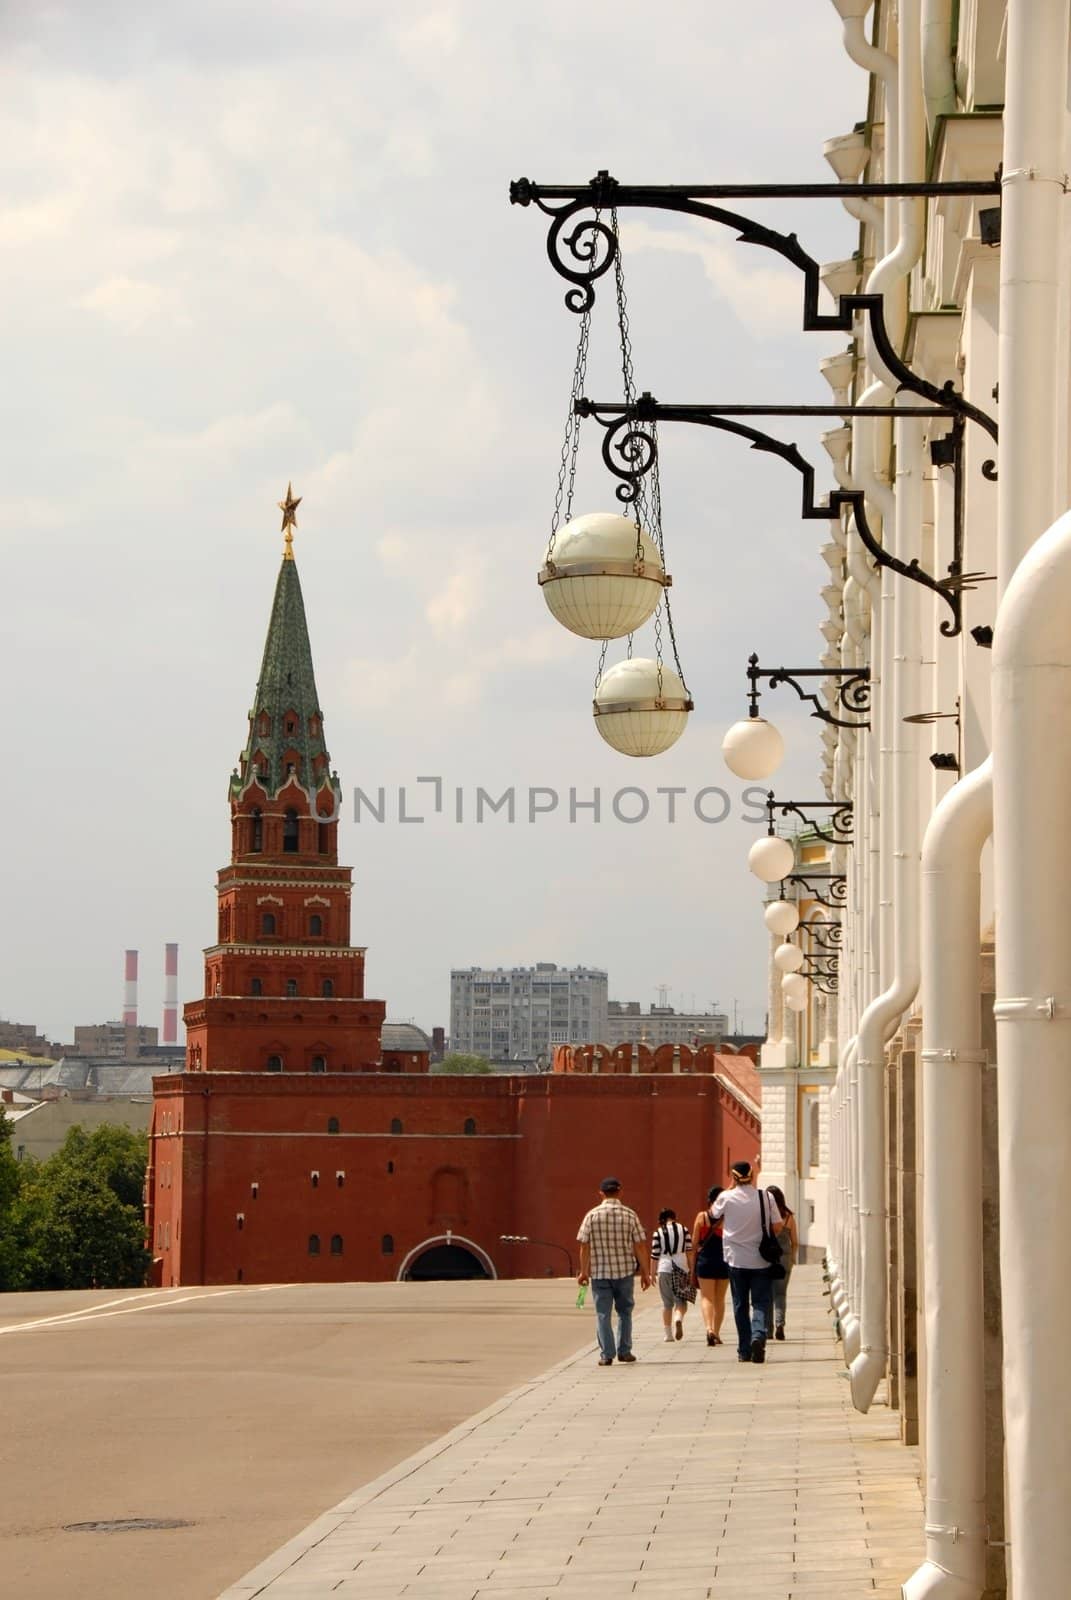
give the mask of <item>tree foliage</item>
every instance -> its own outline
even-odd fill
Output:
[[[450,1053],[433,1067],[432,1071],[443,1074],[490,1074],[494,1070],[490,1062],[485,1058],[476,1054]]]
[[[0,1116],[0,1289],[15,1290],[135,1287],[144,1283],[151,1257],[144,1244],[142,1193],[147,1157],[146,1136],[117,1125],[101,1125],[88,1134],[78,1125],[70,1130],[60,1150],[43,1163],[15,1161],[10,1148],[11,1124]]]

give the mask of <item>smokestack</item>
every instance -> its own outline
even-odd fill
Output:
[[[138,1022],[137,1002],[138,950],[126,950],[125,955],[123,1025],[136,1027]]]
[[[178,944],[168,942],[165,946],[165,981],[162,1042],[166,1045],[177,1043],[177,1013],[178,1007],[177,986],[178,964]]]

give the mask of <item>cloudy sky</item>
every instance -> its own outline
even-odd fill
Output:
[[[341,857],[355,868],[353,942],[369,945],[368,984],[394,1018],[446,1025],[451,965],[586,962],[609,970],[611,997],[738,1008],[742,1026],[761,1028],[766,984],[760,889],[744,865],[755,832],[718,754],[723,728],[743,712],[746,655],[796,666],[818,661],[822,525],[800,523],[795,474],[703,429],[663,430],[664,525],[681,657],[697,706],[681,743],[657,761],[629,761],[601,743],[589,712],[597,651],[550,620],[535,581],[547,535],[577,330],[544,252],[545,219],[507,204],[510,178],[579,183],[603,166],[628,182],[827,181],[820,145],[865,114],[865,80],[840,51],[838,17],[826,0],[749,0],[748,4],[471,0],[184,0],[184,4],[8,0],[0,13],[0,201],[5,469],[3,648],[8,779],[0,927],[0,1014],[67,1040],[74,1025],[120,1014],[124,947],[141,950],[141,1020],[159,1021],[163,942],[180,942],[180,997],[200,992],[200,949],[215,937],[214,877],[230,851],[225,781],[243,744],[281,548],[276,507],[290,478],[302,502],[297,549],[330,748],[347,793],[385,789],[386,820],[346,820]],[[635,211],[622,217],[637,380],[666,401],[829,401],[816,361],[844,342],[800,333],[797,275],[710,225]],[[827,260],[852,254],[856,229],[836,201],[751,208]],[[791,745],[780,790],[807,798],[818,793],[816,729],[785,690],[770,707]],[[596,303],[588,392],[620,399],[611,302]],[[584,439],[577,510],[613,506],[592,436]],[[496,794],[514,785],[521,817],[472,820],[478,786]],[[712,784],[729,790],[731,815],[716,826],[695,819],[693,795]],[[617,822],[611,797],[628,785],[650,797],[646,822]],[[528,787],[558,791],[559,811],[527,822]],[[784,433],[826,468],[816,431],[797,424]],[[569,822],[569,788],[603,805]],[[660,787],[687,791],[672,825]],[[425,822],[398,822],[398,788]],[[420,776],[443,780],[439,815]]]

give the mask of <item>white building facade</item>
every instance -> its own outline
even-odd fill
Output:
[[[614,1046],[627,1042],[642,1043],[654,1048],[664,1044],[685,1045],[696,1047],[706,1044],[718,1045],[728,1030],[728,1019],[725,1014],[714,1012],[683,1012],[669,1006],[651,1006],[645,1013],[638,1002],[609,1001],[606,1033],[587,1042],[604,1043]]]
[[[561,968],[552,963],[539,963],[531,967],[451,970],[450,1051],[477,1054],[496,1061],[527,1060],[549,1064],[554,1045],[604,1042],[607,1033],[608,979],[606,971],[585,967]]]

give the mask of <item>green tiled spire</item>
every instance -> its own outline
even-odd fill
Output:
[[[272,798],[287,781],[289,765],[297,765],[296,778],[311,799],[325,785],[338,791],[337,779],[332,780],[329,757],[323,735],[323,719],[316,687],[310,642],[297,566],[288,548],[278,576],[254,703],[249,715],[249,732],[239,770],[231,776],[230,795],[235,798],[257,774]]]

